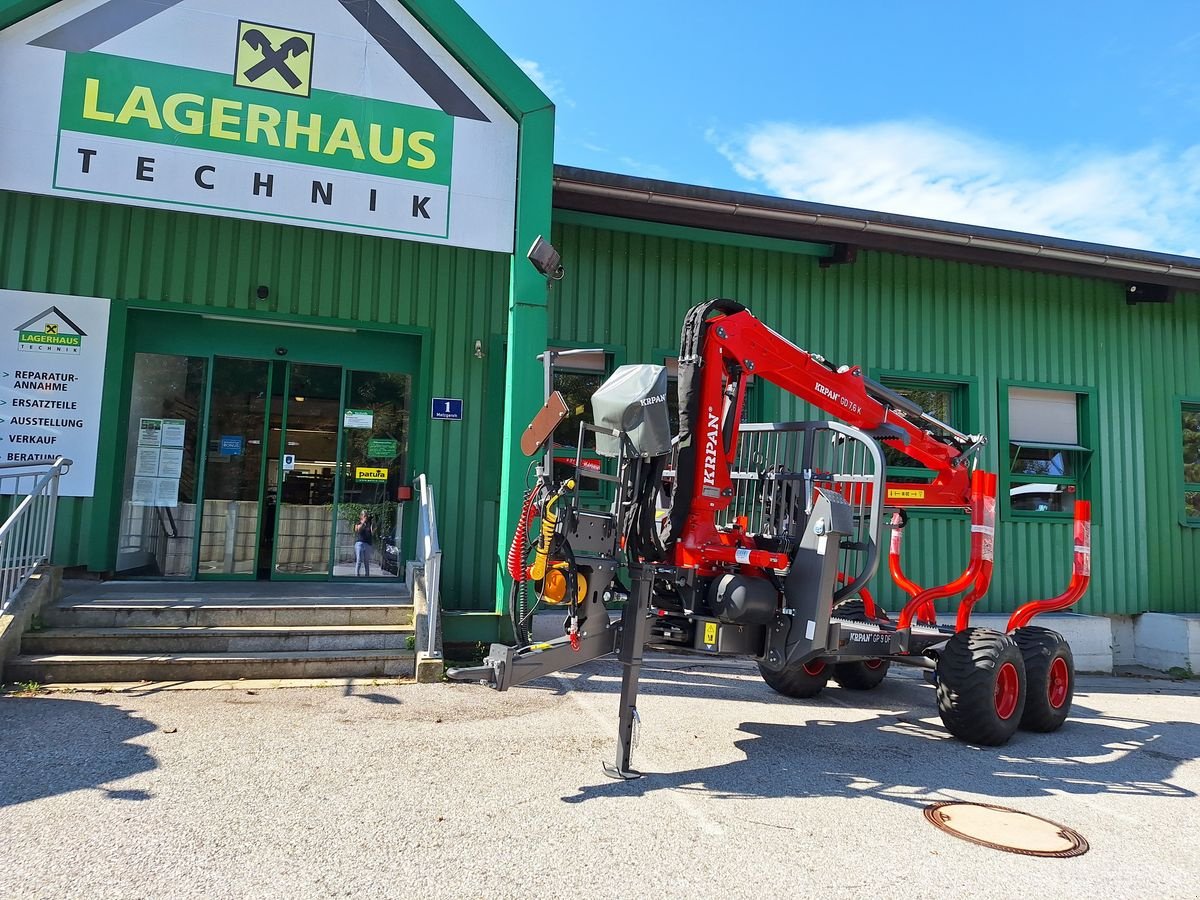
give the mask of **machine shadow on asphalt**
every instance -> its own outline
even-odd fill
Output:
[[[702,793],[718,799],[873,797],[919,808],[932,801],[960,799],[963,793],[1011,799],[1058,795],[1111,795],[1184,800],[1197,795],[1172,781],[1178,767],[1200,756],[1200,726],[1190,722],[1154,722],[1107,715],[1088,705],[1086,691],[1077,696],[1070,718],[1059,732],[1047,735],[1021,732],[1005,747],[979,747],[954,740],[937,721],[931,686],[917,678],[892,678],[872,693],[831,688],[814,701],[790,701],[762,686],[761,705],[811,711],[813,717],[801,724],[744,720],[738,727],[733,744],[746,758],[722,764],[673,772],[652,772],[652,752],[646,751],[645,779],[626,782],[605,781],[580,787],[578,794],[560,798],[567,804],[599,798],[637,796],[662,790]],[[744,703],[757,686],[742,678],[658,668],[647,664],[642,693]],[[620,677],[591,668],[557,685],[562,692],[617,693]],[[860,712],[866,717],[858,721],[832,721],[821,714],[831,705]],[[931,742],[938,742],[936,757],[928,753]]]
[[[636,796],[662,790],[700,792],[717,799],[872,797],[920,808],[932,801],[958,799],[962,793],[1012,799],[1058,794],[1106,794],[1184,799],[1196,797],[1194,792],[1170,782],[1174,771],[1186,759],[1152,749],[1158,741],[1169,737],[1173,746],[1197,746],[1200,735],[1191,723],[1171,723],[1115,732],[1111,724],[1069,722],[1062,730],[1076,756],[1022,755],[1011,749],[971,747],[947,739],[938,752],[972,757],[959,769],[942,757],[919,765],[920,739],[895,727],[896,716],[883,716],[855,723],[813,720],[802,726],[743,721],[738,732],[750,736],[734,743],[746,759],[714,766],[662,773],[647,771],[641,780],[581,786],[577,795],[561,797],[565,803],[578,803],[593,799]],[[820,736],[815,746],[810,736],[816,732]],[[836,730],[838,741],[831,743],[829,737]]]
[[[0,809],[39,799],[86,789],[97,789],[113,800],[149,800],[152,796],[143,790],[111,790],[104,785],[156,769],[158,765],[149,749],[132,742],[137,738],[157,730],[157,725],[112,705],[41,697],[24,698],[0,697],[0,732],[5,738],[4,766],[0,766]]]

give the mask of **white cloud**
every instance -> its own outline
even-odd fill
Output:
[[[557,105],[573,107],[575,103],[567,96],[562,82],[549,76],[543,70],[540,63],[529,59],[515,58],[515,62],[536,85]]]
[[[762,184],[767,191],[790,198],[1163,252],[1200,255],[1200,144],[1177,153],[1156,146],[1123,155],[1065,148],[1047,158],[933,123],[899,121],[848,127],[805,126],[785,123],[763,124],[730,139],[710,134],[710,139],[743,178]]]

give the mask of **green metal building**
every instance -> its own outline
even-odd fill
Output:
[[[527,473],[516,440],[543,399],[539,353],[545,346],[598,349],[562,376],[581,390],[623,362],[673,362],[683,311],[706,297],[731,296],[797,344],[915,395],[958,427],[991,436],[983,460],[1002,474],[996,576],[985,612],[1061,591],[1071,571],[1071,508],[1076,496],[1093,500],[1093,583],[1080,611],[1107,614],[1200,611],[1200,260],[553,166],[553,106],[451,0],[315,0],[260,5],[253,23],[217,15],[200,0],[146,6],[122,1],[0,2],[0,103],[21,121],[0,139],[0,309],[14,321],[0,396],[13,414],[0,430],[6,453],[69,451],[94,478],[60,502],[55,561],[107,576],[176,579],[354,580],[353,522],[367,508],[395,556],[370,577],[402,580],[413,549],[412,479],[423,472],[437,492],[449,637],[486,640],[498,634],[503,608],[502,560]],[[959,514],[916,515],[905,563],[917,582],[947,581],[965,565],[968,529]],[[80,336],[79,361],[46,350],[47,334],[74,334],[72,310],[100,311],[108,311],[104,333]],[[752,388],[752,415],[765,422],[817,416],[765,383]],[[548,286],[524,257],[539,233],[561,251],[566,277]],[[352,84],[336,53],[362,54],[369,77]],[[62,385],[89,353],[100,374]],[[163,35],[187,36],[186,46],[162,49]],[[87,387],[96,403],[63,399]],[[18,81],[14,67],[43,74]],[[388,202],[401,211],[380,225]]]

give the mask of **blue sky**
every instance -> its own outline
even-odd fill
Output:
[[[557,102],[557,163],[610,171],[1200,257],[1200,5],[1181,2],[1074,2],[995,0],[991,3],[769,0],[722,4],[679,0],[458,0],[485,29]]]

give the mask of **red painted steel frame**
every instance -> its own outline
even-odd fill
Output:
[[[882,442],[936,471],[930,483],[887,485],[889,504],[911,507],[966,508],[970,506],[970,474],[957,447],[926,432],[868,394],[860,367],[835,368],[772,331],[747,310],[708,319],[703,343],[697,415],[693,424],[699,459],[694,473],[693,507],[675,545],[675,564],[710,572],[728,556],[729,548],[741,546],[742,537],[719,530],[714,517],[732,502],[730,467],[736,453],[737,429],[729,424],[739,422],[745,398],[745,378],[733,378],[736,372],[755,375],[866,431],[887,425],[898,429],[907,439],[887,439]]]
[[[1077,500],[1074,507],[1074,536],[1073,571],[1067,590],[1053,598],[1027,602],[1014,611],[1007,624],[1008,632],[1027,625],[1038,614],[1060,611],[1068,608],[1084,595],[1089,583],[1091,575],[1091,520],[1090,501]]]

